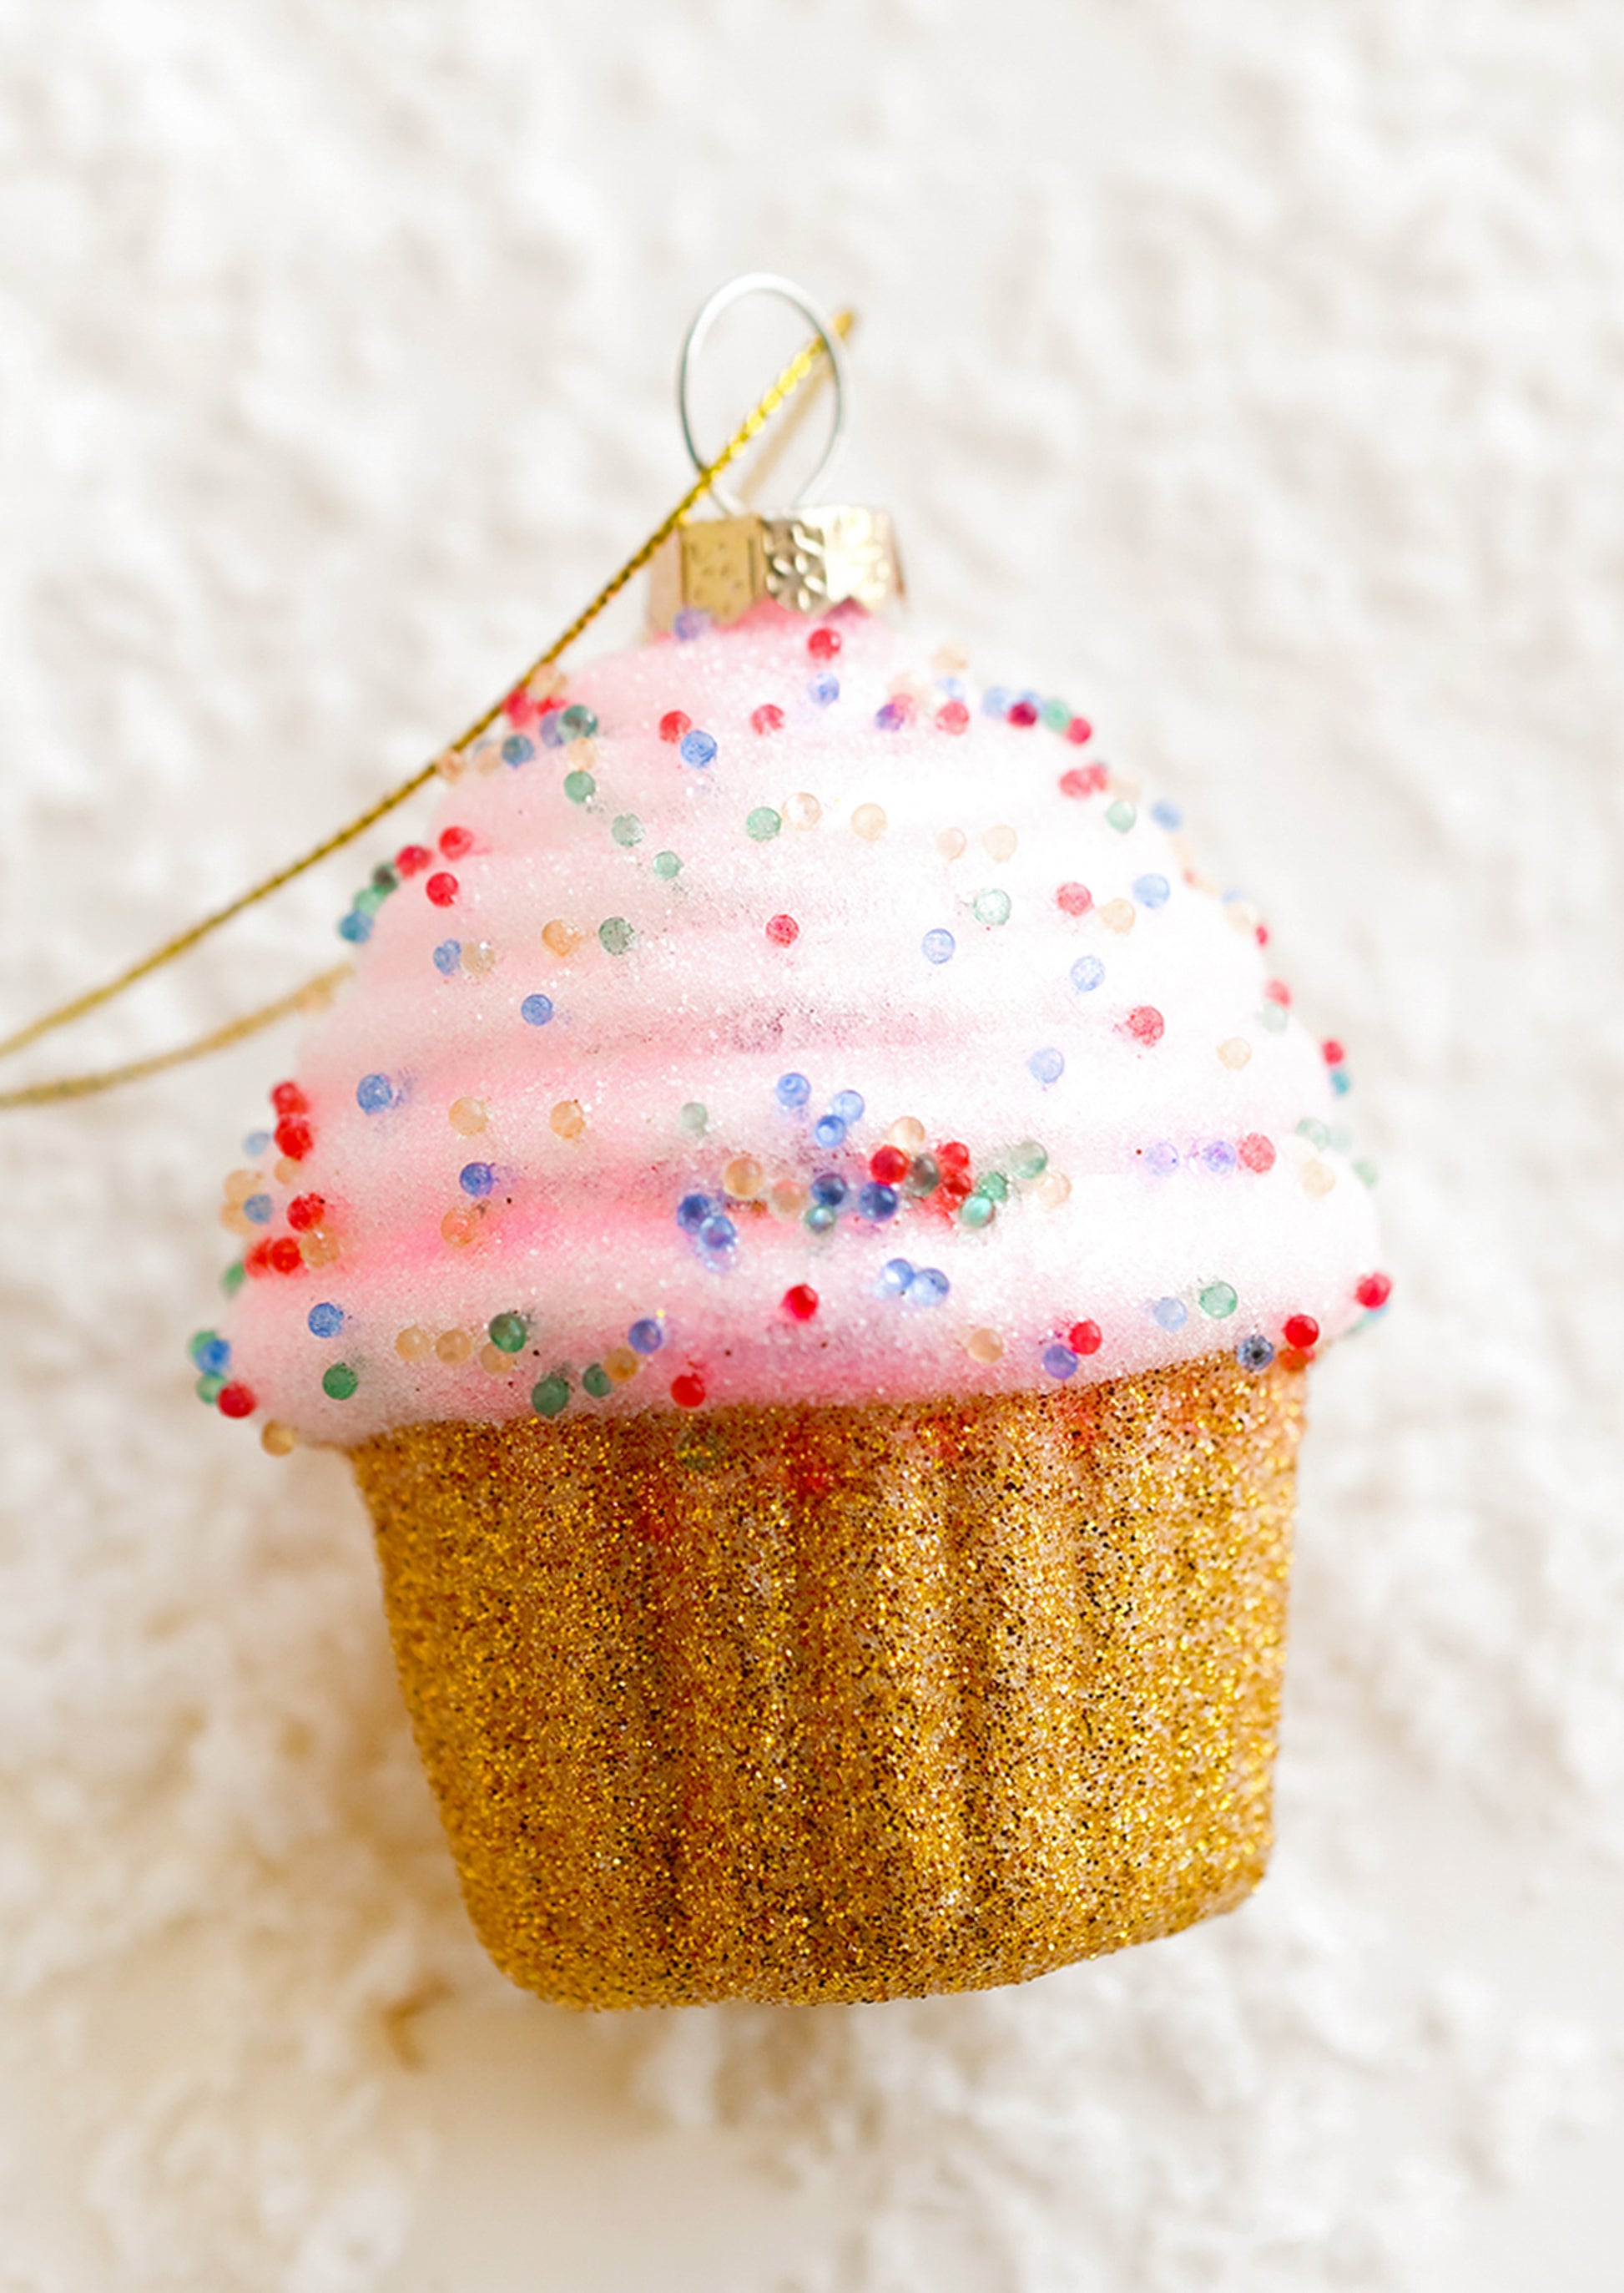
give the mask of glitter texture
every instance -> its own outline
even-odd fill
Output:
[[[374,1517],[400,1678],[477,1929],[497,1963],[520,1985],[581,2008],[754,2000],[852,2001],[1004,1984],[1181,1928],[1241,1900],[1266,1863],[1301,1372],[1248,1376],[1224,1356],[1076,1390],[898,1406],[724,1406],[705,1415],[418,1425],[371,1438],[351,1454]]]

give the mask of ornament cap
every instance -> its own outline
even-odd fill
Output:
[[[683,612],[702,612],[715,623],[730,626],[765,599],[807,616],[817,616],[844,602],[855,602],[872,612],[906,595],[890,514],[855,505],[793,509],[777,517],[753,514],[694,522],[672,534],[651,562],[648,604],[650,629],[668,631]]]

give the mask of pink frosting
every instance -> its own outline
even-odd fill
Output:
[[[1274,983],[1252,912],[1194,875],[1172,811],[1102,764],[1081,721],[1037,697],[984,695],[925,648],[851,611],[825,624],[837,652],[804,620],[767,606],[732,629],[659,640],[581,671],[542,721],[521,701],[453,785],[358,952],[354,982],[307,1032],[282,1132],[227,1187],[250,1268],[228,1315],[230,1406],[341,1444],[403,1422],[804,1398],[855,1400],[1010,1390],[1109,1377],[1227,1349],[1258,1365],[1303,1316],[1329,1341],[1358,1318],[1378,1250],[1369,1193],[1351,1162],[1331,1065]]]

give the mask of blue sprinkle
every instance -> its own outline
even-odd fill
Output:
[[[860,1120],[866,1110],[866,1102],[861,1093],[847,1088],[836,1093],[831,1102],[831,1112],[849,1126]]]
[[[251,1157],[256,1157],[268,1150],[272,1142],[272,1133],[261,1130],[248,1133],[243,1141],[244,1152]]]
[[[521,1017],[525,1023],[533,1027],[545,1026],[553,1016],[553,1006],[551,999],[543,993],[534,993],[525,997],[521,1006]]]
[[[1163,907],[1170,897],[1170,887],[1167,878],[1158,873],[1145,873],[1135,880],[1132,888],[1135,900],[1144,908],[1154,910]]]
[[[1151,807],[1151,817],[1155,823],[1168,832],[1176,831],[1182,826],[1184,817],[1181,807],[1169,800],[1162,799]]]
[[[983,713],[992,717],[1002,718],[1006,717],[1014,698],[1007,689],[998,686],[990,688],[983,693],[982,707]]]
[[[1169,1174],[1179,1166],[1180,1158],[1177,1150],[1171,1141],[1164,1139],[1154,1142],[1146,1151],[1145,1159],[1148,1167],[1159,1175]]]
[[[1046,1087],[1058,1080],[1065,1069],[1064,1057],[1057,1048],[1045,1047],[1034,1052],[1027,1062],[1029,1070],[1040,1083]]]
[[[956,944],[954,935],[945,928],[937,928],[926,932],[922,942],[922,952],[931,963],[938,965],[947,962],[955,952]]]
[[[859,1192],[858,1205],[861,1216],[876,1224],[887,1222],[895,1213],[898,1203],[897,1192],[893,1187],[877,1181],[865,1184]]]
[[[496,1184],[496,1172],[490,1164],[481,1162],[473,1162],[463,1167],[459,1174],[459,1186],[465,1194],[475,1199],[482,1199],[492,1192]]]
[[[270,1222],[273,1215],[274,1205],[269,1195],[261,1193],[250,1195],[241,1204],[243,1213],[253,1224],[264,1225]]]
[[[627,1331],[628,1341],[634,1350],[642,1355],[650,1356],[659,1350],[664,1342],[663,1333],[658,1322],[652,1318],[642,1318],[633,1324]]]
[[[504,740],[501,749],[502,758],[509,766],[515,767],[530,760],[536,753],[535,745],[528,737],[521,734],[513,734]]]
[[[815,1204],[826,1208],[836,1209],[846,1199],[848,1189],[845,1180],[834,1172],[821,1172],[813,1177],[809,1189]]]
[[[896,1258],[886,1262],[881,1272],[881,1285],[884,1290],[899,1297],[908,1292],[914,1278],[914,1269],[910,1262],[903,1258]]]
[[[908,720],[908,712],[895,699],[885,701],[876,713],[875,721],[877,728],[885,731],[894,731],[901,728]]]
[[[1049,1376],[1058,1381],[1067,1380],[1075,1374],[1079,1363],[1078,1356],[1063,1344],[1054,1342],[1046,1349],[1042,1357],[1042,1366]]]
[[[460,942],[451,939],[440,944],[433,951],[432,959],[435,968],[444,976],[451,976],[457,971],[460,963],[461,949]]]
[[[307,1326],[312,1335],[325,1339],[336,1335],[343,1327],[345,1317],[343,1311],[335,1303],[325,1301],[318,1303],[311,1308],[307,1318]]]
[[[1253,1334],[1241,1341],[1236,1349],[1236,1357],[1242,1367],[1251,1372],[1259,1372],[1268,1367],[1274,1357],[1275,1349],[1271,1341],[1260,1334]]]
[[[824,673],[814,678],[808,686],[809,696],[819,707],[828,707],[838,700],[840,693],[839,679],[831,674]]]
[[[1338,1096],[1345,1096],[1351,1090],[1351,1078],[1344,1067],[1339,1065],[1329,1070],[1329,1082],[1333,1092]]]
[[[1188,1312],[1184,1304],[1176,1298],[1169,1296],[1158,1299],[1151,1308],[1152,1318],[1166,1331],[1176,1332],[1184,1325],[1188,1318]]]
[[[351,910],[338,923],[337,931],[340,937],[353,944],[362,944],[370,938],[373,928],[373,919],[357,910]]]
[[[813,1136],[817,1144],[827,1150],[836,1149],[845,1142],[848,1126],[839,1115],[832,1113],[820,1117],[813,1126]]]
[[[381,1074],[370,1074],[362,1078],[357,1087],[356,1095],[357,1103],[364,1113],[375,1113],[386,1108],[393,1103],[395,1094],[389,1079]]]
[[[679,1203],[676,1215],[678,1225],[690,1233],[697,1232],[711,1214],[713,1207],[711,1199],[701,1192],[685,1195]]]
[[[565,745],[566,734],[561,721],[562,710],[552,709],[544,713],[539,720],[538,733],[542,746],[550,749],[557,749]]]
[[[957,676],[948,676],[936,679],[937,687],[950,698],[963,699],[966,688],[963,678]]]
[[[943,1302],[950,1292],[950,1282],[944,1273],[935,1268],[922,1268],[916,1272],[909,1286],[909,1300],[924,1307],[934,1307]]]
[[[699,1228],[698,1238],[702,1247],[713,1254],[720,1254],[731,1250],[737,1241],[737,1230],[731,1219],[722,1214],[715,1214],[707,1218]]]
[[[807,1077],[798,1073],[791,1072],[780,1076],[775,1088],[775,1094],[780,1106],[788,1109],[798,1109],[805,1105],[811,1095],[811,1086]]]
[[[1072,985],[1079,993],[1090,993],[1098,987],[1106,974],[1104,965],[1097,956],[1090,953],[1079,957],[1071,966],[1070,976]]]
[[[717,754],[717,743],[714,736],[705,730],[695,728],[683,734],[679,744],[679,755],[683,762],[693,767],[700,768],[708,766]]]
[[[192,1357],[196,1366],[205,1375],[223,1375],[229,1368],[231,1350],[229,1342],[214,1334],[192,1348]]]
[[[1234,1147],[1226,1140],[1214,1140],[1207,1144],[1201,1150],[1201,1158],[1207,1169],[1216,1175],[1225,1175],[1233,1171],[1238,1161]]]
[[[691,642],[705,635],[710,625],[710,615],[701,609],[685,608],[677,613],[673,623],[673,633],[680,642]]]

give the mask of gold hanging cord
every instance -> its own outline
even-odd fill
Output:
[[[430,782],[440,767],[437,757],[316,847],[166,941],[112,978],[55,1008],[0,1041],[2,1060],[109,1002],[360,837]],[[813,337],[787,365],[714,459],[703,467],[676,505],[590,602],[517,680],[520,687],[555,663],[645,565],[673,532],[687,523],[716,476],[731,466],[813,373],[826,373],[829,357],[820,336]],[[241,1040],[297,1009],[303,999],[327,992],[349,968],[345,965],[182,1048],[97,1073],[56,1079],[0,1094],[0,1112],[85,1096],[165,1070]],[[449,745],[452,753],[467,749],[497,720],[513,685]],[[844,308],[831,320],[841,338],[850,338],[856,314]]]

